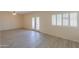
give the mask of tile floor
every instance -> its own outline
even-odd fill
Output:
[[[64,39],[59,38],[52,36],[48,35],[33,31],[21,29],[16,29],[18,30],[14,30],[2,31],[0,33],[0,48],[78,48],[79,47],[79,43],[77,42],[72,41]]]

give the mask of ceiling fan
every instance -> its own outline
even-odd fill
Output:
[[[12,11],[12,15],[16,15],[16,12],[14,11]]]

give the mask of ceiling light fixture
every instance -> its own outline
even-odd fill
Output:
[[[14,11],[13,10],[12,15],[16,15],[16,12]]]

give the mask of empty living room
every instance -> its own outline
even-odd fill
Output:
[[[0,0],[0,59],[79,59],[79,0],[78,1],[76,0]]]
[[[77,11],[0,11],[0,48],[79,48],[79,35],[78,37],[79,33],[79,12]]]

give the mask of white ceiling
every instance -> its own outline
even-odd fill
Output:
[[[31,13],[35,12],[33,13],[38,12],[42,12],[42,11],[14,11],[18,14],[22,14]],[[50,12],[55,13],[60,13],[61,12],[62,14],[63,11],[43,11],[45,12],[47,12],[52,13]],[[64,12],[68,12],[69,11],[65,11]],[[74,12],[76,11],[71,11]],[[10,12],[12,12],[11,10]]]
[[[16,13],[21,14],[31,13],[33,11],[15,11]]]

